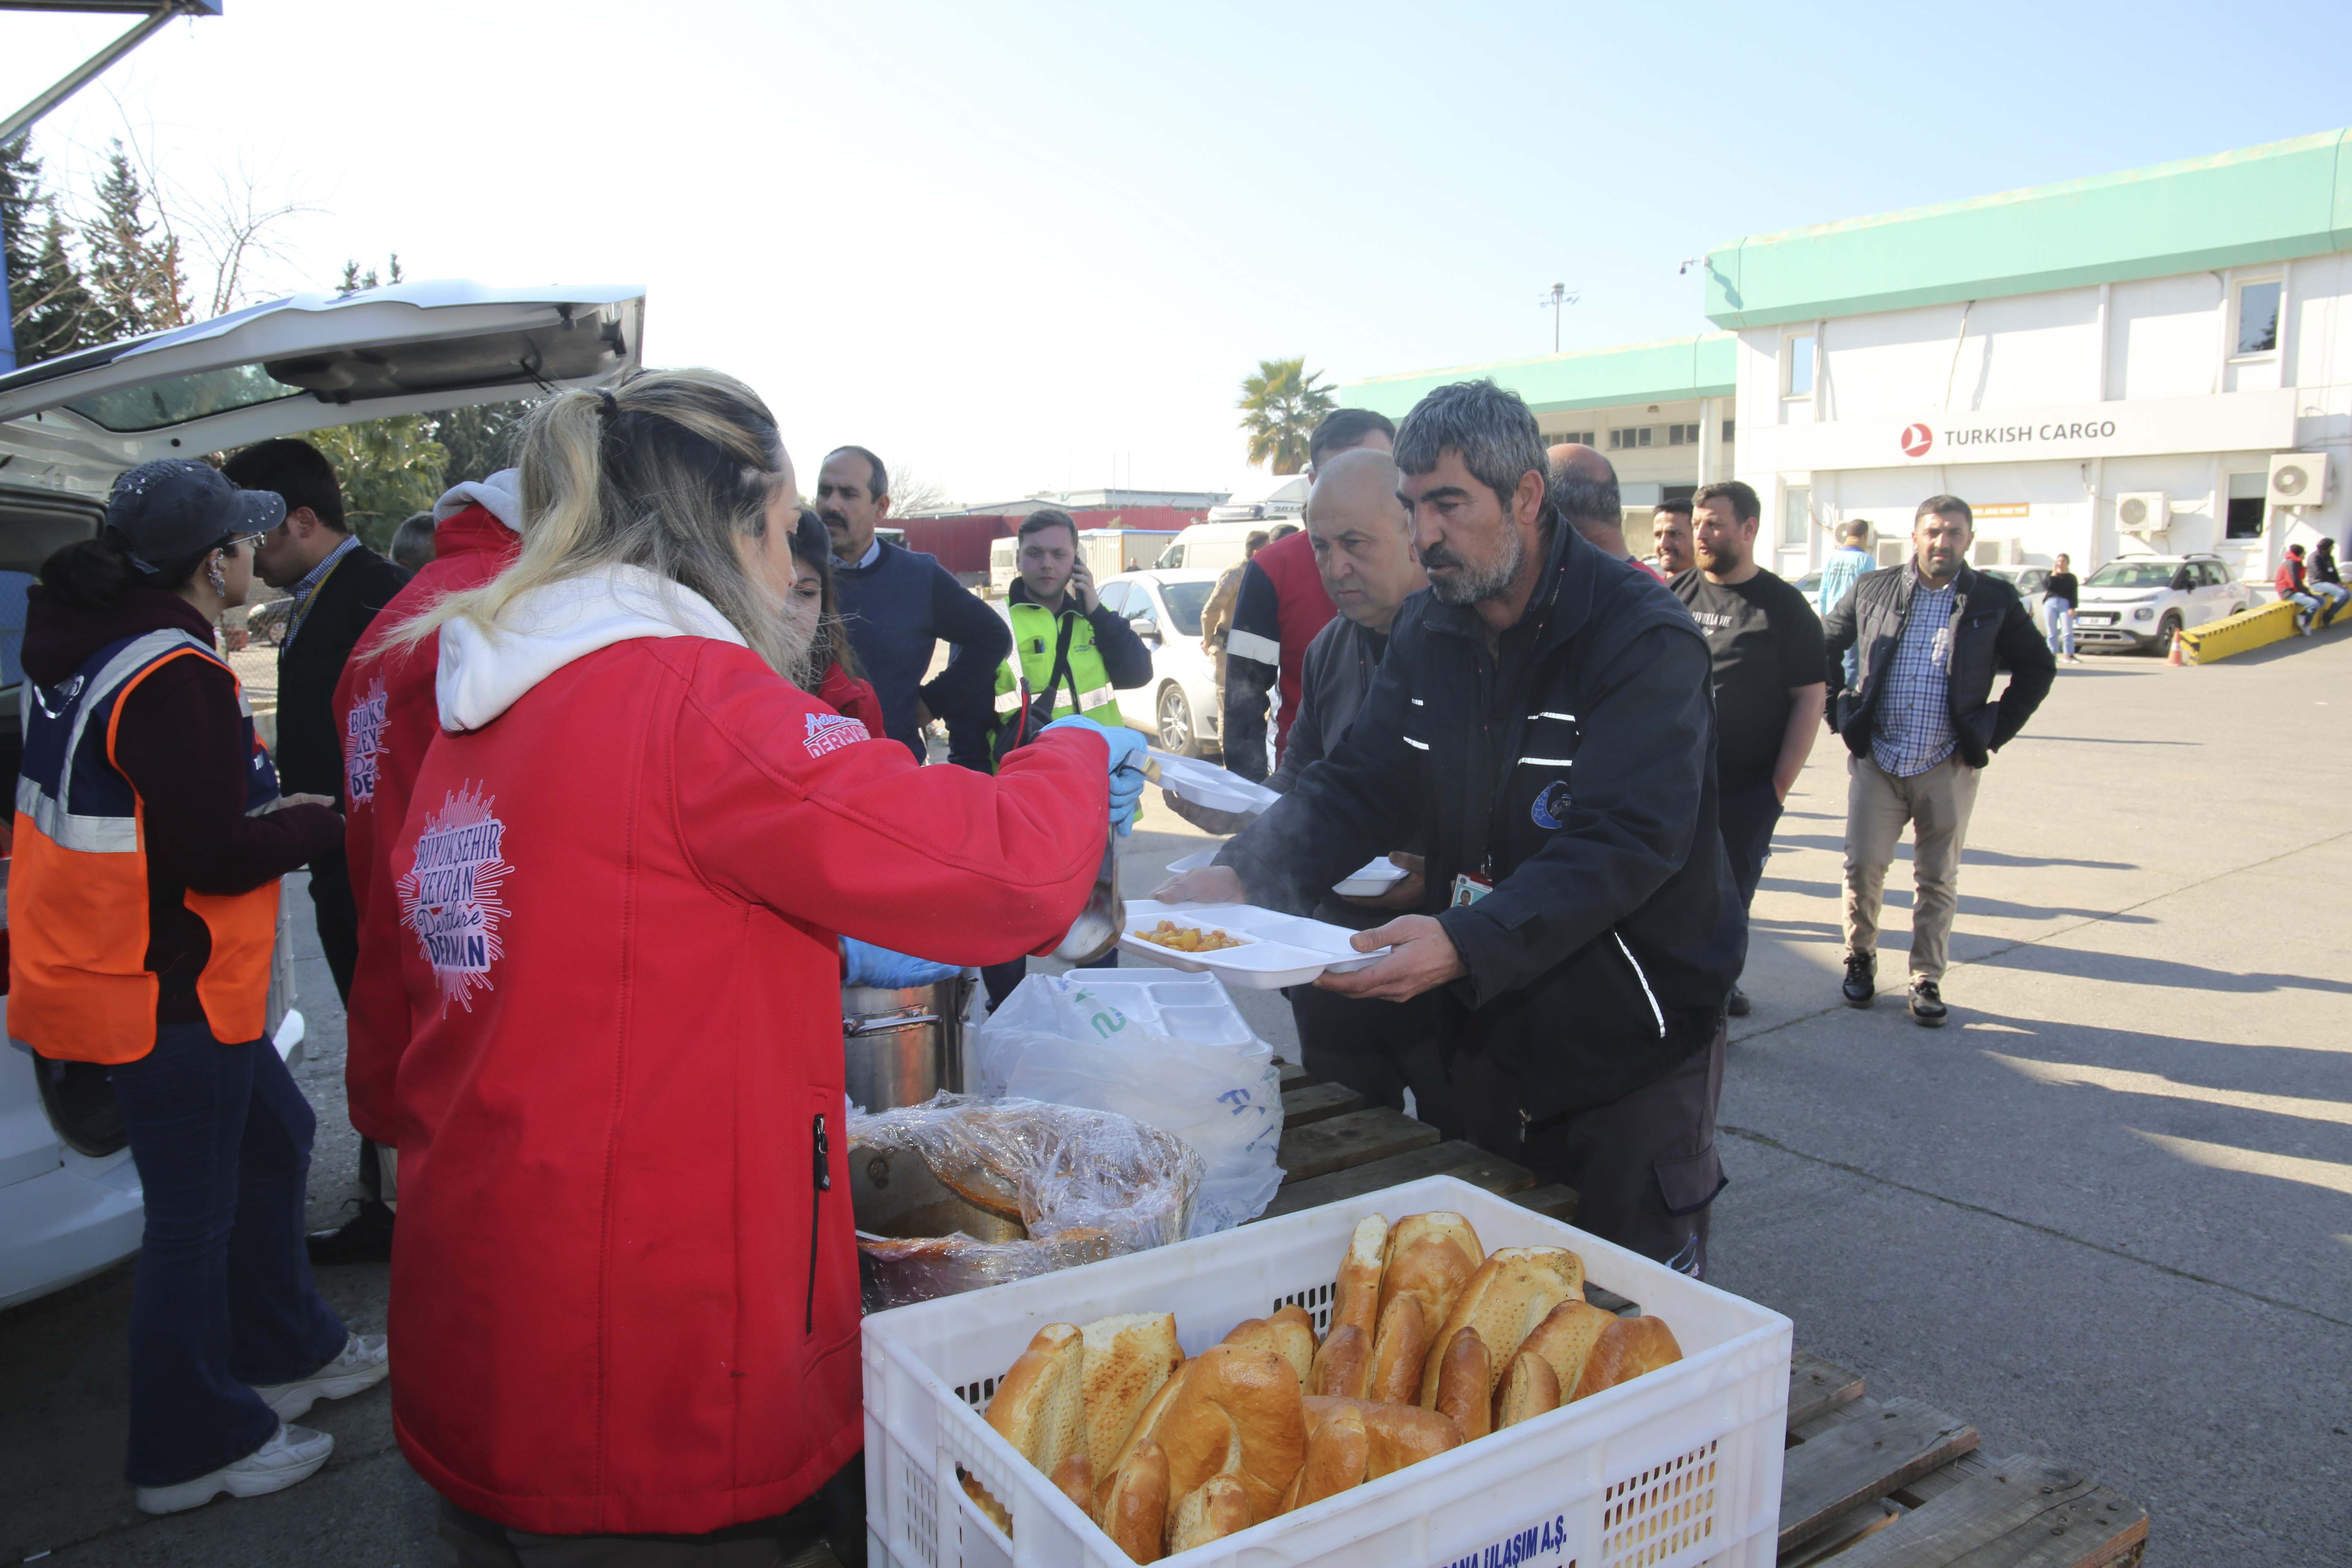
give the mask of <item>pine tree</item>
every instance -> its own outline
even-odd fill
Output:
[[[54,198],[42,187],[42,164],[30,154],[28,138],[0,149],[0,251],[4,249],[16,350],[20,365],[55,357],[92,342],[88,328],[89,297],[68,246],[69,231],[56,211]]]
[[[192,318],[177,237],[149,217],[149,192],[120,141],[110,142],[108,170],[96,189],[97,214],[80,233],[89,258],[89,283],[94,307],[92,326],[98,342],[111,341],[184,324]]]

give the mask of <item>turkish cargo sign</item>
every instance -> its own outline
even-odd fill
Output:
[[[1779,445],[1771,465],[1780,471],[1893,468],[2183,453],[2263,453],[2293,448],[2296,444],[2294,389],[2163,400],[2124,401],[2041,409],[1995,410],[1957,415],[1923,411],[1910,418],[1789,424],[1771,431]]]

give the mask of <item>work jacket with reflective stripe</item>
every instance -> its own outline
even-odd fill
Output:
[[[1000,665],[995,686],[996,748],[998,756],[1034,736],[1022,721],[1033,698],[1045,694],[1054,672],[1064,618],[1074,622],[1068,650],[1069,676],[1054,691],[1053,719],[1078,713],[1117,728],[1125,722],[1116,704],[1116,689],[1148,685],[1151,675],[1150,654],[1120,615],[1099,606],[1091,614],[1081,614],[1071,602],[1057,614],[1026,598],[1024,585],[1016,583],[1008,596],[1008,615],[1013,641],[1013,654]]]
[[[147,850],[141,796],[115,762],[121,705],[144,679],[173,658],[197,658],[228,667],[185,630],[160,629],[121,639],[97,649],[69,680],[48,688],[27,687],[24,761],[18,780],[10,889],[9,1032],[47,1058],[114,1064],[140,1059],[154,1046],[159,981],[146,964],[150,936]],[[210,952],[195,984],[198,1001],[215,1037],[234,1044],[262,1036],[279,889],[274,879],[245,893],[183,895],[210,933]],[[254,731],[251,710],[238,684],[238,707],[248,765],[245,798],[248,813],[268,805],[280,794],[275,768]]]

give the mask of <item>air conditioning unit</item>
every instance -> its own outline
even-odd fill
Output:
[[[2125,492],[2118,495],[2116,502],[2117,529],[2121,532],[2142,536],[2167,532],[2169,523],[2169,500],[2168,492]]]
[[[2269,505],[2304,508],[2319,506],[2326,491],[2329,477],[2329,454],[2326,452],[2296,452],[2274,453],[2270,459],[2265,499]]]
[[[1977,540],[1972,547],[1973,565],[1979,567],[2023,564],[2025,560],[2023,541],[2016,539],[2005,540]]]

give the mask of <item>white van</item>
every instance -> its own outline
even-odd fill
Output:
[[[0,376],[0,723],[19,733],[24,594],[46,557],[59,545],[95,534],[115,477],[146,460],[205,455],[278,437],[387,416],[511,400],[609,382],[638,365],[644,289],[633,287],[494,291],[463,280],[399,284],[344,296],[310,294],[251,308],[214,321],[61,356]],[[33,1299],[106,1268],[138,1249],[143,1227],[143,1201],[105,1068],[44,1060],[12,1040],[0,1049],[0,1309]],[[269,1024],[282,1051],[302,1026],[273,985]],[[280,918],[279,963],[285,960],[287,921]]]
[[[1244,561],[1247,536],[1255,532],[1293,531],[1300,525],[1294,520],[1223,522],[1211,521],[1188,525],[1153,563],[1153,570],[1208,570],[1218,572]]]

